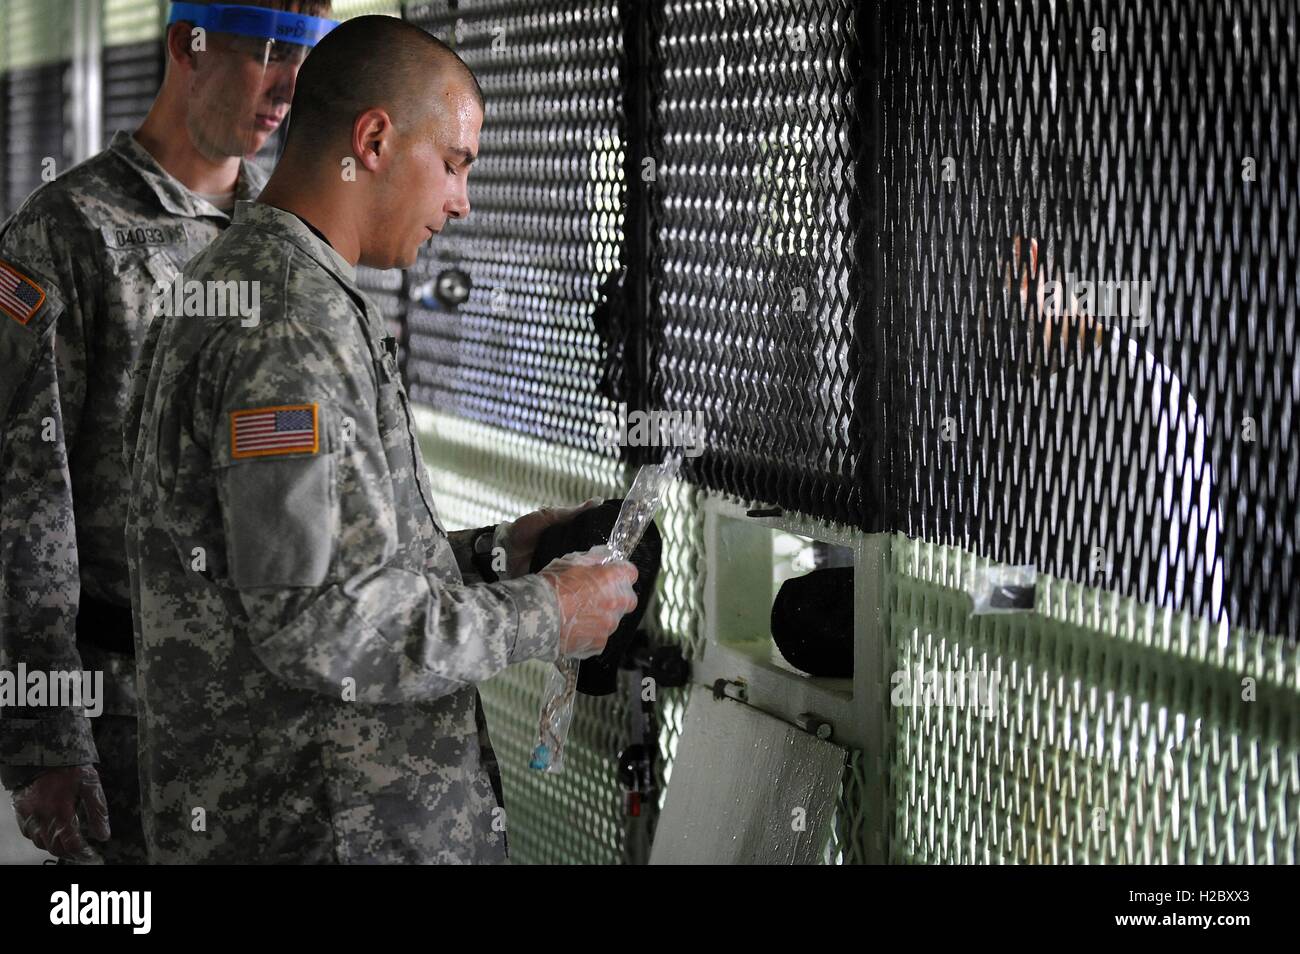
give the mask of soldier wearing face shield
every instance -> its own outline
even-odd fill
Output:
[[[163,292],[182,265],[228,227],[234,202],[258,195],[266,176],[244,158],[260,150],[288,111],[298,68],[310,47],[331,27],[328,2],[265,2],[261,4],[173,3],[166,35],[167,67],[162,87],[139,130],[116,132],[108,148],[34,192],[0,229],[0,544],[0,670],[103,672],[103,695],[92,718],[86,706],[30,705],[0,709],[0,781],[11,791],[20,828],[35,845],[67,860],[134,862],[146,860],[139,814],[134,643],[123,535],[129,489],[122,453],[122,428],[131,371],[149,323],[168,299]]]

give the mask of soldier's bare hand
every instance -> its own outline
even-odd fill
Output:
[[[27,785],[15,791],[12,796],[14,810],[21,832],[38,847],[61,858],[83,858],[94,853],[84,836],[103,842],[110,839],[110,831],[107,804],[99,776],[93,765],[60,767],[47,770]]]
[[[562,616],[560,646],[560,655],[580,659],[599,654],[623,616],[636,608],[637,600],[632,585],[638,574],[636,566],[623,560],[601,565],[608,551],[605,547],[597,547],[583,553],[573,553],[552,561],[540,573],[556,590]]]

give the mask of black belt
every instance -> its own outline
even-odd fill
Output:
[[[111,652],[135,657],[135,649],[131,609],[127,606],[121,606],[82,595],[76,621],[76,634],[78,641]]]

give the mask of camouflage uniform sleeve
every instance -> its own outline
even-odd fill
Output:
[[[229,575],[247,614],[254,651],[269,670],[290,685],[337,697],[343,687],[353,687],[357,702],[388,704],[435,699],[491,677],[514,661],[556,657],[560,624],[558,602],[548,583],[537,575],[490,585],[452,584],[433,573],[423,545],[402,531],[414,517],[404,509],[420,499],[407,441],[384,441],[398,425],[386,420],[373,362],[363,344],[303,323],[284,320],[267,323],[225,351],[233,357],[201,361],[198,394],[211,393],[211,411],[196,410],[195,430],[209,429]],[[236,415],[272,408],[314,412],[315,422],[295,417],[296,426],[312,429],[308,449],[284,453],[238,435]]]
[[[481,533],[495,530],[495,526],[490,526],[448,532],[448,540],[461,573],[467,583],[476,583],[483,582],[482,576],[473,561],[472,547],[475,539]]]
[[[79,670],[83,666],[76,646],[76,618],[80,593],[79,569],[69,458],[81,419],[88,375],[87,316],[93,313],[99,289],[97,274],[87,256],[75,254],[68,242],[70,213],[53,203],[32,199],[8,222],[0,238],[0,263],[27,281],[28,304],[44,295],[30,315],[12,296],[0,302],[0,366],[5,369],[0,389],[0,653],[0,667],[12,670],[21,663],[31,670]],[[0,763],[10,767],[3,780],[10,785],[30,767],[82,764],[98,760],[85,712],[67,706],[0,710]]]

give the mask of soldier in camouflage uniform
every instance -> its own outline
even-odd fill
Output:
[[[533,575],[525,572],[541,528],[569,514],[535,513],[503,527],[447,533],[439,520],[385,320],[356,285],[355,265],[409,265],[429,233],[468,211],[464,174],[477,146],[482,96],[464,64],[438,40],[392,17],[364,17],[344,23],[312,51],[299,78],[294,126],[264,202],[238,204],[232,227],[183,269],[186,284],[258,283],[256,321],[204,314],[159,318],[149,330],[128,415],[128,445],[136,434],[127,540],[140,662],[143,802],[150,859],[156,862],[498,862],[506,860],[503,812],[476,684],[518,661],[596,653],[635,601],[631,563],[596,565],[600,554],[572,555]],[[323,101],[334,103],[332,115],[358,118],[357,180],[340,177],[338,160],[299,133],[328,113]],[[360,71],[361,53],[378,48],[390,85]],[[394,85],[423,107],[364,108],[366,101],[392,103]],[[483,564],[480,539],[501,544],[498,567]],[[422,82],[401,83],[414,63]]]
[[[255,197],[266,175],[239,157],[260,147],[286,108],[304,52],[295,45],[275,48],[273,68],[256,66],[257,38],[211,35],[202,54],[194,54],[189,23],[176,23],[168,29],[168,72],[161,92],[137,135],[118,131],[107,149],[34,192],[0,231],[0,420],[0,668],[104,672],[104,712],[92,721],[79,709],[54,706],[0,709],[0,781],[12,791],[20,828],[38,846],[66,859],[96,860],[83,835],[106,842],[99,851],[107,862],[143,862],[146,852],[139,815],[136,722],[137,699],[128,574],[123,543],[128,485],[121,438],[131,374],[160,287],[227,226],[233,200]],[[311,14],[328,9],[329,3],[267,4],[298,7]]]

